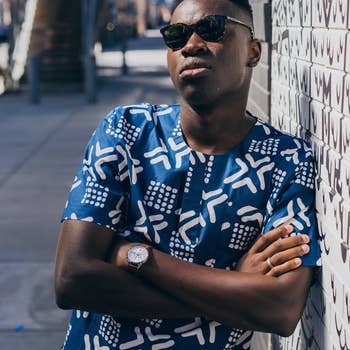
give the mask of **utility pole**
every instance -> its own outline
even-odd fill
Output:
[[[94,51],[94,33],[96,13],[96,0],[82,0],[82,10],[83,14],[82,19],[82,51],[84,71],[84,89],[86,97],[88,103],[96,103],[97,98],[96,87],[96,63]]]

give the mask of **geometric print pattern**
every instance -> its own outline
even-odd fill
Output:
[[[117,128],[114,128],[112,124],[113,118],[110,117],[108,120],[108,126],[106,130],[106,134],[109,134],[115,137],[120,139],[124,139],[129,146],[132,146],[135,142],[136,141],[141,130],[140,128],[126,121],[125,117],[121,117],[117,124]]]
[[[96,182],[92,177],[88,176],[87,178],[85,194],[81,202],[82,204],[86,204],[93,205],[97,207],[104,208],[107,197],[108,197],[109,189],[108,187],[105,187]]]
[[[246,250],[251,244],[254,240],[260,230],[256,227],[243,224],[235,223],[233,227],[232,233],[229,245],[228,246],[233,249],[243,251],[241,250]]]
[[[94,222],[109,228],[131,241],[145,241],[159,249],[180,259],[213,268],[232,270],[240,258],[249,248],[258,235],[263,234],[280,224],[289,223],[293,225],[296,233],[309,233],[311,253],[303,257],[303,265],[315,265],[320,255],[316,237],[317,231],[315,218],[312,158],[309,146],[302,140],[283,134],[259,119],[243,141],[230,152],[216,156],[202,153],[191,149],[184,140],[181,129],[180,106],[156,106],[145,104],[137,106],[129,106],[115,109],[100,124],[86,147],[85,156],[73,184],[62,219],[67,218]],[[252,333],[227,327],[213,320],[198,317],[194,319],[143,319],[131,321],[120,317],[81,312],[73,314],[63,350],[76,350],[82,343],[86,350],[133,349],[249,349]]]
[[[273,185],[272,198],[276,198],[284,182],[285,176],[286,178],[287,173],[285,170],[279,169],[277,166],[274,170],[272,177]]]
[[[178,189],[170,187],[155,181],[151,181],[148,187],[143,201],[146,205],[162,212],[166,212],[167,214],[171,214],[177,197]]]
[[[115,321],[111,316],[105,315],[103,316],[102,317],[101,322],[99,328],[99,333],[104,339],[108,344],[115,348],[118,344],[121,325],[121,324]]]
[[[260,141],[254,140],[253,139],[249,148],[249,152],[257,152],[264,155],[276,155],[277,153],[280,140],[272,138],[268,138],[268,139]]]
[[[171,235],[169,246],[171,255],[185,261],[193,262],[194,258],[194,248],[190,244],[186,244],[181,240],[180,235],[178,231],[173,231]]]
[[[252,336],[253,332],[249,331],[246,331],[246,332],[242,334],[242,332],[238,332],[234,329],[230,334],[228,341],[224,346],[224,350],[231,350],[236,349],[234,348],[238,345],[244,344],[243,349],[249,349],[250,344],[250,340]]]
[[[296,168],[295,171],[296,176],[295,181],[295,183],[300,184],[303,186],[313,189],[314,187],[314,173],[312,168],[312,164],[308,162],[300,162]]]

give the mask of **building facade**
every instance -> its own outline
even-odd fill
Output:
[[[331,350],[350,349],[350,150],[350,0],[271,0],[271,22],[265,18],[265,23],[271,23],[271,45],[265,44],[270,38],[262,37],[266,51],[263,56],[262,66],[254,78],[251,92],[253,108],[257,104],[256,112],[269,116],[272,124],[283,131],[300,136],[310,141],[314,149],[317,173],[316,186],[316,207],[319,225],[323,265],[311,290],[304,314],[293,336],[286,338],[272,336],[270,345],[266,336],[257,338],[259,345],[255,349],[292,350]],[[264,86],[260,77],[262,70],[269,76],[270,85]],[[266,108],[265,96],[270,100]],[[271,58],[267,65],[265,57]]]

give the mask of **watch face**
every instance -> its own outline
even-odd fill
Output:
[[[127,255],[128,261],[134,264],[139,264],[145,262],[147,259],[149,254],[147,249],[145,247],[141,246],[135,246],[131,248],[130,248]]]

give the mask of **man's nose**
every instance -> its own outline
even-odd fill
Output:
[[[191,56],[196,55],[207,52],[208,49],[206,41],[200,37],[197,33],[193,32],[192,34],[185,45],[182,49],[182,52],[183,56]]]

